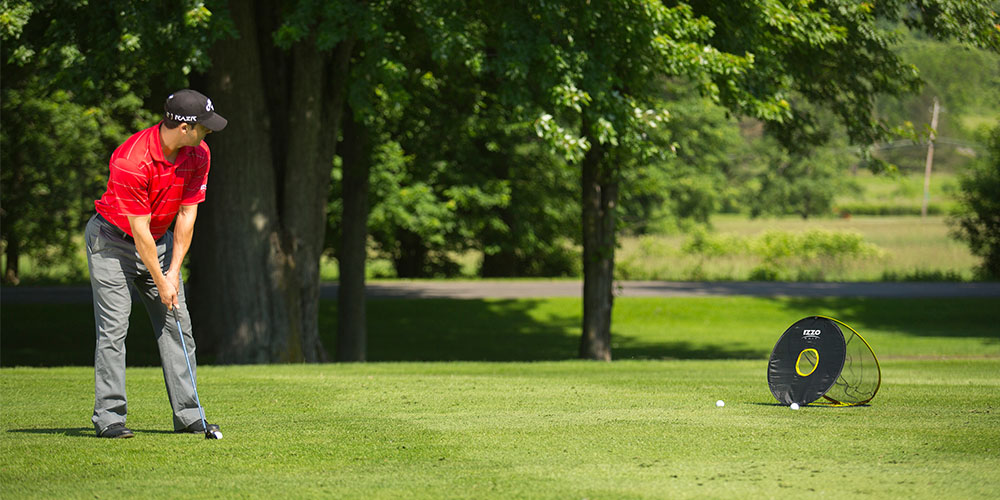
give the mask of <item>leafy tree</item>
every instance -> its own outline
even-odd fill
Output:
[[[835,113],[854,143],[867,144],[888,136],[891,128],[871,120],[873,95],[915,89],[917,74],[890,49],[897,37],[882,27],[899,20],[932,34],[996,51],[1000,45],[996,14],[985,1],[926,0],[861,3],[839,0],[786,4],[772,0],[673,3],[645,0],[622,2],[516,2],[263,0],[257,2],[144,4],[125,1],[4,3],[13,14],[4,18],[4,88],[26,89],[27,74],[45,75],[40,91],[23,94],[49,100],[56,89],[73,93],[72,103],[90,106],[124,96],[152,94],[157,82],[180,79],[212,57],[202,86],[231,121],[226,133],[213,136],[213,189],[199,217],[199,234],[192,249],[192,311],[221,362],[320,361],[329,358],[318,337],[318,264],[324,248],[327,202],[336,154],[342,161],[341,300],[337,357],[364,360],[363,266],[366,247],[369,185],[374,160],[392,167],[395,142],[404,159],[414,157],[392,182],[425,187],[440,202],[455,201],[454,217],[424,198],[415,206],[438,215],[455,239],[486,228],[517,231],[517,224],[484,212],[511,207],[518,175],[534,175],[535,170],[484,171],[482,178],[456,166],[480,152],[522,144],[524,126],[533,128],[538,138],[517,154],[530,158],[540,143],[567,164],[578,166],[584,282],[583,358],[610,359],[613,259],[623,185],[646,174],[632,175],[652,160],[668,162],[670,146],[683,137],[656,135],[678,104],[662,93],[663,78],[691,81],[702,95],[732,111],[770,122],[772,134],[788,147],[809,143],[818,120],[810,102]],[[462,103],[450,117],[411,128],[423,112],[401,113],[402,106],[423,99]],[[427,83],[445,82],[446,93],[423,92],[411,84],[422,68],[433,68]],[[464,128],[473,132],[449,145],[450,133],[435,141],[442,151],[429,154],[431,131]],[[468,165],[500,166],[508,155],[496,154]],[[678,209],[697,213],[710,203],[703,200]],[[213,44],[208,32],[233,35]],[[703,195],[710,190],[700,187],[681,192]],[[484,249],[504,249],[494,238]],[[501,179],[485,189],[480,180]]]
[[[435,7],[445,13],[396,16],[399,33],[406,43],[393,49],[393,60],[410,69],[402,81],[396,81],[385,108],[402,111],[379,113],[386,139],[398,145],[400,161],[374,165],[373,179],[380,179],[371,220],[376,247],[394,261],[398,275],[406,277],[456,274],[458,267],[447,255],[473,248],[485,253],[481,273],[491,276],[562,274],[572,267],[566,243],[574,234],[566,231],[575,214],[563,200],[574,190],[573,170],[556,168],[552,156],[540,147],[529,123],[518,121],[508,108],[498,102],[497,88],[503,82],[483,77],[479,62],[485,55],[472,41],[481,41],[484,24],[475,14],[455,16],[447,3],[435,2]],[[446,42],[440,25],[462,27],[453,36],[457,42]]]
[[[647,162],[642,162],[622,171],[621,229],[625,232],[635,234],[666,232],[696,224],[707,224],[710,215],[737,203],[736,194],[729,184],[735,172],[733,165],[744,145],[738,122],[725,108],[703,97],[687,82],[665,82],[662,100],[669,103],[670,119],[647,131],[650,136],[657,136],[656,143],[665,145],[672,154],[655,157]]]
[[[988,156],[974,163],[971,169],[961,179],[960,211],[951,220],[954,236],[968,242],[974,254],[981,257],[983,261],[979,269],[981,276],[988,279],[1000,279],[1000,125],[993,130],[989,139]]]
[[[3,187],[2,214],[2,234],[6,259],[5,282],[17,284],[20,255],[32,255],[40,265],[50,265],[58,261],[72,262],[74,250],[73,238],[78,236],[81,224],[93,213],[93,200],[100,191],[103,179],[98,175],[104,151],[101,122],[96,111],[71,102],[68,94],[60,91],[40,98],[29,88],[24,90],[6,89],[3,99],[4,129],[0,146],[0,161],[4,166],[0,173]]]
[[[408,47],[401,24],[406,19],[426,19],[418,24],[431,32],[442,57],[448,54],[458,26],[436,21],[458,11],[449,8],[442,11],[439,2],[269,0],[254,3],[230,2],[228,12],[235,35],[211,46],[212,67],[206,75],[206,89],[231,121],[225,133],[213,138],[213,192],[198,219],[203,236],[192,246],[192,313],[213,336],[208,346],[225,362],[320,361],[330,359],[318,335],[319,260],[324,250],[328,197],[336,154],[341,158],[341,228],[337,250],[341,273],[337,360],[361,361],[365,358],[364,305],[364,268],[372,159],[388,151],[381,148],[384,123],[391,123],[396,98],[407,99],[407,90],[399,85],[409,70],[398,49]]]
[[[256,363],[328,360],[328,355],[318,337],[318,269],[324,241],[325,207],[337,141],[341,134],[353,47],[357,39],[380,36],[370,26],[378,26],[376,8],[349,1],[335,3],[262,1],[233,3],[211,8],[221,15],[215,21],[226,20],[231,35],[212,45],[208,52],[213,64],[204,77],[204,89],[230,121],[226,131],[212,137],[213,164],[210,195],[199,211],[198,232],[191,249],[191,310],[195,320],[209,336],[202,345],[224,362]]]
[[[185,85],[185,73],[205,65],[197,43],[175,44],[174,38],[205,43],[210,39],[205,30],[210,13],[198,2],[185,1],[153,6],[118,0],[88,3],[62,0],[20,1],[4,0],[0,6],[0,55],[2,66],[2,184],[3,188],[2,235],[7,266],[5,280],[16,283],[20,255],[31,255],[44,264],[69,257],[74,250],[73,240],[93,212],[92,201],[99,196],[107,175],[107,159],[111,151],[135,129],[153,124],[155,115],[145,110],[142,96],[149,96],[151,87],[160,89],[154,106],[161,106],[167,90]]]
[[[896,49],[903,59],[913,64],[918,70],[923,84],[918,93],[892,98],[878,99],[877,115],[891,122],[912,124],[917,135],[912,141],[898,140],[879,151],[878,156],[902,168],[923,171],[927,146],[919,139],[928,137],[934,99],[938,100],[941,107],[936,135],[935,170],[956,168],[965,164],[969,157],[958,148],[981,148],[976,144],[979,133],[978,124],[991,124],[1000,117],[1000,54],[970,47],[953,41],[940,42],[909,31]]]
[[[860,161],[843,138],[843,130],[829,113],[817,113],[817,124],[813,132],[809,134],[809,143],[789,146],[781,143],[771,134],[766,132],[760,137],[749,139],[748,146],[740,155],[731,177],[739,192],[740,204],[753,218],[768,215],[798,215],[804,219],[814,216],[832,214],[834,197],[845,187],[843,175],[851,165]]]
[[[584,316],[580,355],[586,358],[609,359],[616,216],[623,170],[656,153],[646,131],[667,115],[668,104],[657,100],[652,83],[663,76],[686,78],[698,83],[702,92],[732,109],[772,123],[772,131],[786,146],[808,143],[817,119],[809,107],[796,105],[797,101],[817,103],[831,110],[845,124],[852,143],[868,144],[891,133],[889,127],[870,120],[873,97],[880,93],[899,93],[915,89],[917,74],[890,50],[895,36],[879,28],[880,19],[903,19],[938,36],[956,36],[964,41],[994,48],[1000,45],[1000,34],[995,30],[996,16],[987,2],[928,1],[915,3],[883,2],[877,5],[838,1],[791,4],[763,0],[739,2],[695,2],[668,7],[659,2],[595,3],[579,10],[560,3],[508,3],[491,17],[497,28],[491,38],[498,50],[487,66],[497,77],[509,82],[503,96],[539,113],[538,134],[582,169]]]

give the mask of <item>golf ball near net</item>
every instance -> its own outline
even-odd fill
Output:
[[[790,406],[791,409],[794,410],[798,410],[799,408],[799,404],[795,403],[792,403]]]
[[[725,404],[723,400],[719,400],[716,402],[716,406],[718,407],[722,407],[726,405]]]

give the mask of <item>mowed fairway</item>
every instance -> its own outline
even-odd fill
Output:
[[[199,368],[199,389],[211,421],[221,424],[226,439],[211,442],[198,435],[173,435],[159,368],[129,368],[129,424],[138,436],[124,441],[96,440],[88,423],[93,400],[92,367],[0,369],[0,494],[4,498],[275,498],[531,498],[588,499],[718,497],[781,498],[798,495],[828,498],[973,498],[993,496],[1000,486],[1000,331],[989,320],[998,300],[779,300],[744,298],[703,299],[620,299],[615,306],[619,357],[645,358],[603,363],[577,361],[391,362],[339,365],[212,366]],[[567,299],[526,301],[373,301],[373,350],[391,360],[390,344],[415,335],[429,343],[423,353],[438,351],[437,359],[464,358],[499,348],[505,329],[510,343],[521,346],[489,359],[513,359],[539,337],[545,350],[573,344],[579,301]],[[867,336],[883,360],[883,388],[870,406],[853,408],[805,407],[797,411],[775,404],[765,382],[766,354],[784,328],[807,312],[836,312]],[[464,330],[468,352],[453,354],[459,347]]]

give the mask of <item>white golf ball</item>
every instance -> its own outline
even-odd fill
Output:
[[[795,403],[792,403],[790,406],[791,409],[794,410],[798,410],[799,408],[799,404]]]
[[[725,404],[723,400],[719,400],[716,402],[716,406],[718,407],[722,407],[726,405]]]

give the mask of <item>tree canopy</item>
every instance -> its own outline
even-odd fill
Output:
[[[343,0],[182,1],[164,5],[120,1],[96,2],[3,2],[3,238],[8,255],[31,242],[66,245],[106,172],[106,155],[127,134],[154,121],[165,93],[192,82],[211,96],[231,124],[225,132],[209,138],[214,160],[208,199],[199,213],[198,233],[191,251],[191,307],[203,346],[223,362],[363,360],[365,355],[364,267],[370,252],[390,259],[398,276],[450,275],[457,271],[452,253],[472,249],[484,254],[479,273],[486,276],[576,274],[584,276],[584,315],[579,356],[609,360],[615,248],[621,228],[640,233],[675,223],[678,218],[703,219],[726,203],[760,213],[776,209],[808,216],[828,210],[832,174],[844,160],[817,148],[838,131],[877,167],[865,148],[898,132],[889,116],[874,116],[876,97],[916,91],[920,75],[897,47],[900,23],[935,39],[1000,52],[998,16],[990,1],[925,0],[888,2],[739,0],[734,2],[633,0],[618,2],[567,1]],[[332,252],[339,260],[341,285],[337,344],[332,357],[318,337],[319,258]],[[758,149],[740,149],[739,119],[763,124]]]

